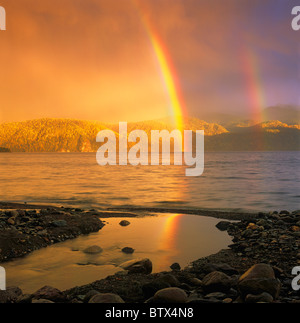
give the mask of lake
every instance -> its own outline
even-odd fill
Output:
[[[96,161],[96,153],[6,153],[0,154],[0,189],[2,201],[36,203],[70,206],[85,208],[104,208],[113,206],[172,207],[186,207],[209,208],[222,210],[251,211],[265,211],[286,209],[290,211],[299,209],[300,185],[300,152],[285,152],[231,152],[205,153],[205,173],[199,177],[185,177],[185,166],[99,166]]]

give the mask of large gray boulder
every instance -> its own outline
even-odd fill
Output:
[[[224,273],[222,272],[217,271],[213,271],[205,276],[202,281],[202,287],[204,291],[208,293],[215,292],[226,292],[231,288],[232,282],[231,278]]]
[[[265,292],[271,295],[275,300],[279,296],[281,285],[278,279],[275,278],[275,274],[273,269],[270,265],[264,264],[257,264],[253,266],[240,277],[238,284],[238,288],[243,298],[245,298],[248,294],[257,295],[261,294]]]

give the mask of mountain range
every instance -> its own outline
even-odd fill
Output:
[[[300,133],[299,112],[291,108],[271,108],[266,111],[271,116],[276,115],[279,119],[267,121],[258,124],[254,124],[243,120],[236,120],[228,125],[205,121],[195,118],[184,118],[184,129],[195,131],[200,130],[205,130],[205,151],[251,151],[300,150]],[[109,129],[114,131],[118,137],[119,124],[108,124],[96,121],[91,121],[67,119],[51,119],[45,118],[20,122],[4,123],[0,125],[0,151],[25,152],[94,152],[98,150],[100,144],[96,142],[96,137],[99,131]],[[161,130],[165,129],[170,131],[175,128],[169,119],[162,119],[158,120],[148,121],[133,123],[128,123],[128,133],[135,129],[144,130],[149,135],[152,130]],[[282,120],[289,121],[284,123]]]

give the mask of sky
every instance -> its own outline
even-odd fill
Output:
[[[166,117],[170,112],[170,101],[145,22],[151,27],[153,34],[158,37],[172,66],[172,74],[177,81],[177,88],[181,95],[180,102],[187,116],[202,117],[211,112],[240,114],[248,116],[268,106],[289,104],[300,105],[299,86],[300,33],[291,29],[292,8],[300,2],[295,0],[42,0],[0,0],[0,5],[6,9],[7,31],[0,31],[0,122],[20,121],[38,118],[71,118],[109,122],[150,120]]]

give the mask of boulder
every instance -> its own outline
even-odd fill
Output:
[[[226,231],[231,223],[228,221],[219,221],[221,222],[217,223],[216,227],[221,231]]]
[[[225,263],[209,263],[205,265],[204,264],[203,270],[207,273],[214,272],[212,271],[217,271],[225,273],[227,275],[233,275],[238,274],[238,271],[229,265]]]
[[[271,295],[275,300],[278,296],[280,291],[281,285],[278,279],[275,278],[275,274],[273,268],[266,264],[257,264],[253,266],[241,276],[238,282],[238,288],[243,298],[244,298],[249,294],[257,295],[261,294],[265,292]]]
[[[59,290],[50,286],[45,286],[34,293],[32,294],[33,298],[37,300],[42,299],[51,300],[49,301],[57,302],[61,302],[65,300],[65,297],[63,293]]]
[[[152,301],[155,303],[185,303],[189,300],[185,291],[179,288],[175,287],[169,287],[171,288],[166,288],[158,291],[155,294]]]
[[[258,295],[248,294],[245,299],[245,302],[248,303],[272,303],[273,301],[273,297],[268,293],[264,292]]]
[[[125,303],[124,301],[119,295],[111,293],[101,293],[94,295],[89,301],[89,303],[108,303],[112,304],[117,303]]]
[[[148,298],[149,298],[155,295],[155,293],[159,291],[160,290],[170,287],[171,287],[169,283],[157,279],[153,281],[145,284],[142,286],[142,290],[145,297]]]
[[[202,286],[203,290],[207,293],[216,292],[227,292],[231,287],[232,282],[229,276],[222,272],[217,271],[213,271],[205,276],[202,281]]]
[[[134,253],[134,249],[130,247],[124,247],[122,250],[122,252],[127,253],[125,254],[130,254]]]
[[[36,304],[39,303],[43,304],[48,303],[55,303],[53,301],[46,299],[34,299],[33,298],[32,303]]]
[[[7,289],[3,291],[1,289],[0,292],[0,303],[12,303],[16,302],[17,299],[22,295],[22,291],[20,288],[16,287],[7,287]]]
[[[130,225],[130,222],[126,220],[123,220],[118,224],[122,226],[126,226]]]
[[[90,290],[90,291],[86,293],[86,294],[83,298],[83,302],[86,303],[88,303],[92,297],[99,294],[99,292],[95,290]]]
[[[129,274],[135,273],[150,274],[152,271],[152,263],[150,259],[146,258],[142,259],[134,259],[121,264],[120,267],[128,271]]]
[[[176,271],[180,271],[181,269],[181,267],[179,263],[174,263],[169,267],[173,270]]]
[[[83,250],[84,253],[91,254],[97,254],[102,252],[104,250],[100,247],[95,245],[93,246],[91,246]]]
[[[56,227],[66,227],[68,225],[66,221],[64,220],[56,220],[52,222],[52,225]]]

